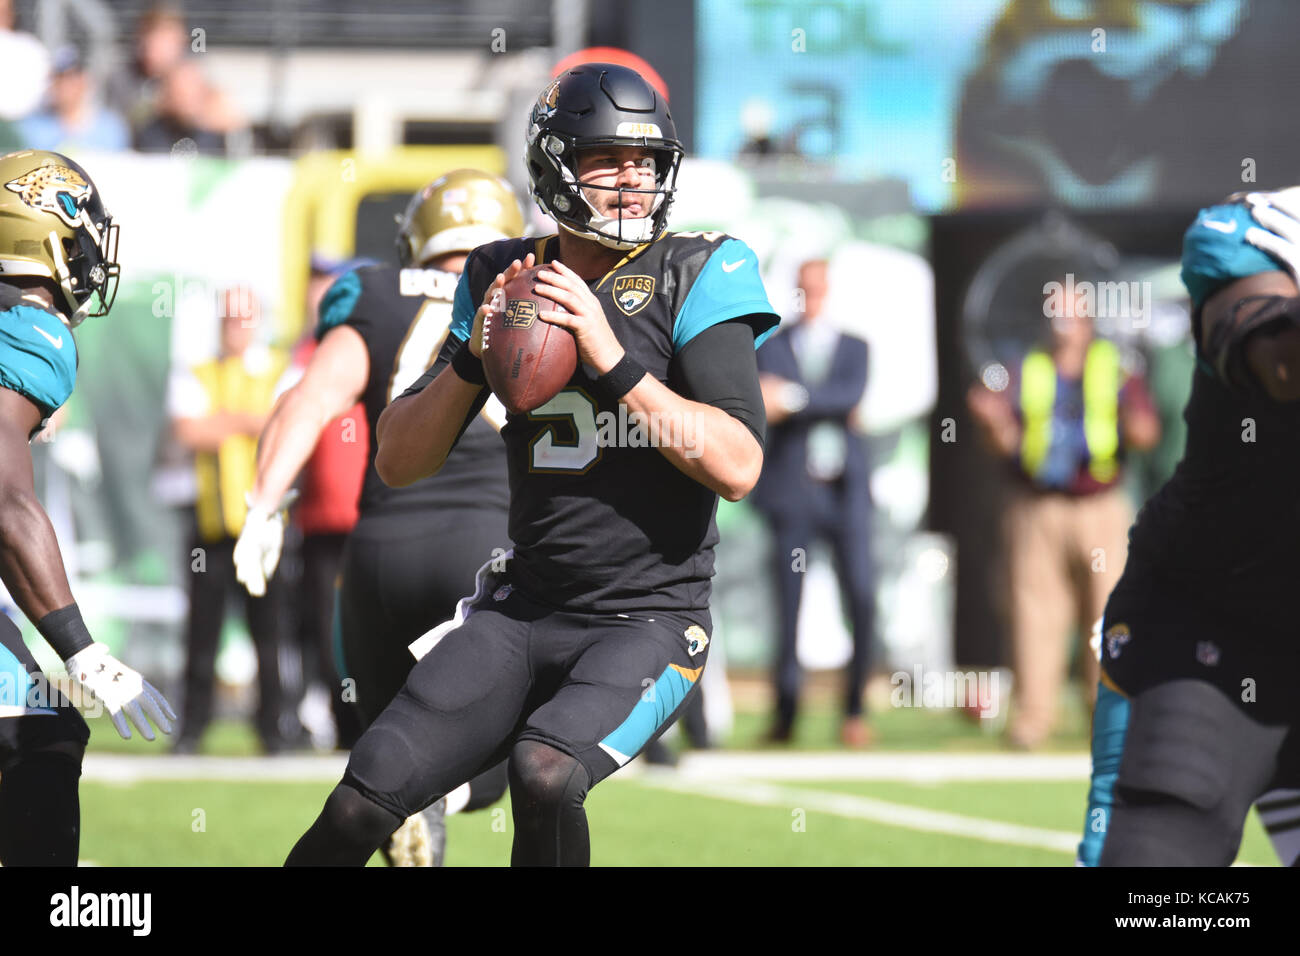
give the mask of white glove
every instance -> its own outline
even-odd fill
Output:
[[[292,488],[283,498],[274,512],[250,503],[242,530],[234,548],[233,557],[237,580],[244,585],[252,596],[259,597],[265,595],[267,583],[274,572],[281,554],[288,507],[298,498],[298,491]]]
[[[1248,193],[1244,200],[1258,226],[1248,228],[1243,236],[1247,242],[1278,259],[1292,276],[1300,282],[1300,186],[1273,192]]]
[[[105,644],[97,642],[65,661],[69,676],[102,703],[109,713],[115,728],[124,739],[131,739],[128,718],[146,739],[151,741],[156,738],[145,715],[164,733],[170,734],[177,716],[163,696],[136,672],[113,657]]]
[[[78,428],[67,428],[59,432],[51,450],[51,457],[58,466],[86,485],[93,486],[98,484],[102,476],[101,462],[95,437],[90,431]]]

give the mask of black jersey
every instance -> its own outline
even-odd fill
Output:
[[[1197,358],[1190,397],[1184,411],[1187,433],[1184,455],[1170,480],[1143,506],[1130,533],[1128,578],[1152,582],[1162,592],[1182,596],[1193,606],[1209,603],[1225,610],[1229,619],[1241,622],[1241,635],[1296,637],[1294,590],[1300,570],[1300,405],[1271,402],[1258,389],[1231,388],[1216,370],[1217,363],[1202,348],[1201,306],[1213,293],[1237,279],[1278,269],[1279,264],[1246,239],[1255,223],[1244,204],[1230,203],[1203,209],[1183,237],[1182,277],[1194,304],[1192,329]]]
[[[1293,638],[1300,625],[1296,617],[1295,590],[1300,572],[1300,406],[1274,403],[1262,397],[1240,396],[1221,383],[1201,357],[1194,378],[1192,392],[1184,412],[1187,429],[1186,449],[1172,477],[1143,507],[1130,534],[1130,563],[1143,567],[1174,589],[1234,610],[1243,623],[1251,623],[1271,633],[1285,628]]]
[[[376,424],[384,408],[432,364],[447,336],[458,275],[440,270],[406,269],[377,265],[363,267],[343,275],[330,287],[321,303],[317,339],[338,325],[350,325],[361,335],[369,354],[369,376],[362,396],[370,432],[368,462],[360,499],[361,519],[366,521],[385,516],[404,516],[412,511],[439,508],[485,508],[503,510],[508,506],[504,445],[497,430],[504,421],[504,409],[493,399],[464,433],[456,456],[439,474],[402,488],[390,488],[380,479],[374,465],[377,449]]]
[[[509,415],[501,434],[506,443],[511,495],[509,528],[514,547],[513,580],[538,600],[569,609],[595,611],[708,608],[716,531],[717,494],[677,470],[628,418],[626,406],[597,392],[592,371],[580,364],[566,387],[550,401],[529,414]],[[733,319],[748,318],[757,346],[778,323],[763,289],[755,253],[742,242],[720,233],[669,234],[632,252],[602,279],[589,283],[623,349],[659,381],[684,394],[673,358],[690,340],[709,327]],[[470,256],[457,291],[451,334],[434,368],[411,391],[431,381],[469,336],[476,306],[495,277],[514,260],[535,251],[540,262],[558,255],[558,242],[549,238],[504,240],[481,247]],[[690,423],[676,423],[685,429],[687,448],[691,439]]]

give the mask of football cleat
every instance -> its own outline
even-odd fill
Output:
[[[385,856],[393,867],[433,867],[442,865],[446,842],[445,819],[446,801],[444,797],[424,810],[409,817],[404,824],[393,833],[385,850]]]

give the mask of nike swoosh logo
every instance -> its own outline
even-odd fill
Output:
[[[1209,219],[1202,219],[1201,224],[1207,227],[1226,234],[1231,234],[1235,232],[1237,228],[1237,221],[1233,220],[1227,222]]]
[[[721,266],[724,272],[727,273],[733,272],[747,261],[745,258],[732,263],[722,262]]]
[[[56,339],[47,332],[36,325],[32,325],[34,329],[48,340],[52,344],[55,349],[61,349],[63,344],[63,336],[61,335]]]

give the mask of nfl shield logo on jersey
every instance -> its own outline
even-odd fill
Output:
[[[1220,659],[1220,650],[1214,642],[1210,641],[1198,641],[1196,648],[1196,657],[1199,663],[1205,666],[1210,667],[1217,666]]]

